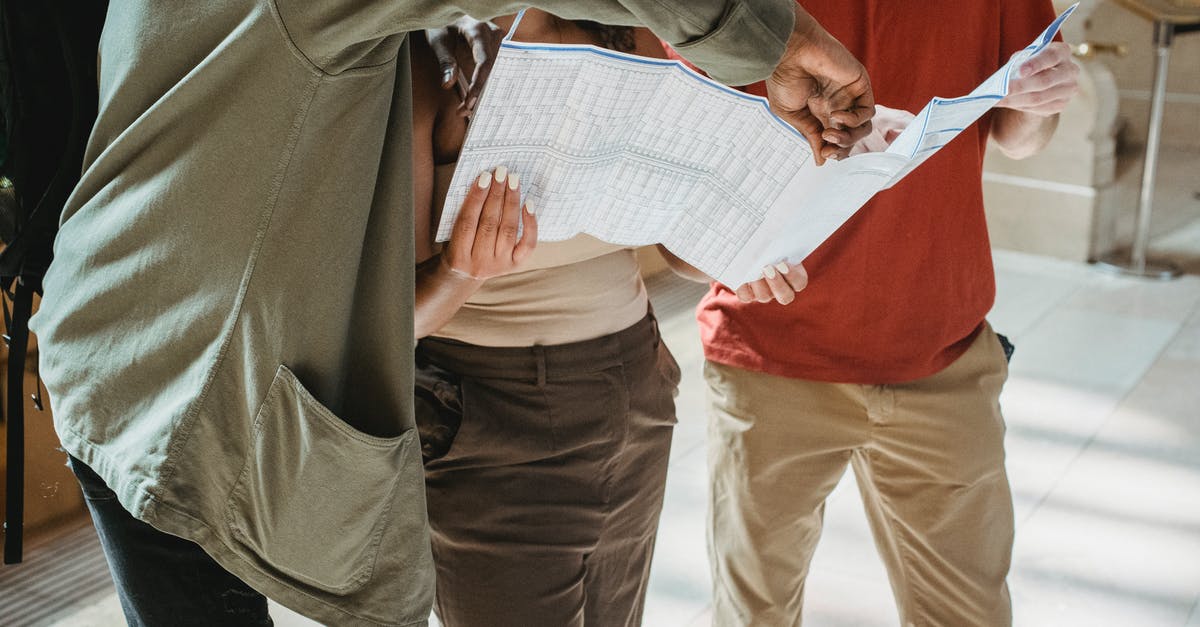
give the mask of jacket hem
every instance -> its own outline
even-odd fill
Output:
[[[151,481],[127,476],[118,470],[101,448],[77,433],[60,425],[57,430],[64,450],[92,468],[116,495],[120,505],[135,517],[161,531],[196,543],[222,567],[262,594],[311,619],[327,624],[369,627],[427,627],[428,619],[405,622],[384,622],[355,614],[328,603],[292,586],[265,572],[230,548],[209,525],[194,515],[160,500],[146,487]]]

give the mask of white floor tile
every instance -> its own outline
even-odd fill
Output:
[[[1200,362],[1200,306],[1198,306],[1191,316],[1184,324],[1164,355],[1172,359],[1185,360]]]
[[[1117,395],[1016,375],[1012,375],[1007,383],[1001,399],[1002,408],[1008,428],[1006,436],[1006,466],[1014,496],[1014,514],[1018,525],[1032,514],[1109,418],[1121,399]]]
[[[804,613],[804,626],[809,627],[893,627],[899,623],[890,588],[886,581],[881,581],[871,578],[866,579],[852,576],[832,574],[824,577],[812,577],[807,584]]]
[[[988,317],[994,329],[1019,343],[1033,326],[1057,306],[1078,291],[1085,281],[1078,277],[1049,276],[1035,271],[1022,271],[1008,270],[997,274],[997,294],[996,301]]]
[[[1122,315],[1060,308],[1047,315],[1018,344],[1011,366],[1014,375],[1122,395],[1134,386],[1180,328],[1181,323],[1144,319]]]
[[[1095,446],[1164,461],[1200,465],[1200,361],[1182,360],[1163,358],[1155,364],[1135,389],[1121,404],[1109,422],[1105,425]]]
[[[1065,308],[1117,314],[1142,319],[1177,321],[1186,320],[1195,310],[1200,300],[1200,277],[1188,276],[1172,281],[1146,281],[1122,277],[1098,275],[1094,280],[1088,282],[1086,289],[1078,290],[1062,303]]]
[[[1194,603],[1190,618],[1184,627],[1200,627],[1200,596],[1198,595],[1196,605]]]
[[[846,474],[827,501],[824,528],[810,569],[809,586],[818,585],[823,588],[828,586],[826,580],[832,582],[850,578],[886,584],[887,580],[886,571],[878,554],[852,470],[848,469]],[[885,595],[873,600],[886,606],[891,603],[890,588]]]
[[[1200,467],[1187,467],[1093,446],[1070,468],[1048,499],[1018,532],[1013,573],[1014,588],[1022,593],[1022,603],[1027,621],[1016,624],[1182,625],[1195,602],[1200,574]]]
[[[665,499],[649,585],[644,621],[646,625],[657,627],[682,627],[693,618],[703,612],[710,602],[711,588],[705,538],[708,482],[704,450],[693,452],[675,462],[669,470]]]

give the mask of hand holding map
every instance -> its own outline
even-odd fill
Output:
[[[676,62],[637,57],[590,46],[504,42],[464,146],[439,225],[438,240],[446,241],[469,184],[482,172],[500,164],[522,176],[524,199],[537,209],[541,241],[561,241],[583,232],[610,243],[633,246],[661,243],[675,255],[730,287],[760,278],[763,267],[784,260],[800,262],[878,192],[899,181],[1005,97],[1015,68],[1048,45],[1074,7],[1061,14],[1037,39],[965,97],[932,99],[886,151],[860,154],[818,167],[806,138],[771,112],[766,101],[712,82]]]

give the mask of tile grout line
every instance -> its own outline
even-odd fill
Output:
[[[1200,595],[1198,595],[1197,599],[1185,620],[1182,627],[1189,627],[1200,622]]]
[[[1144,369],[1139,373],[1135,383],[1121,395],[1107,414],[1103,421],[1099,423],[1044,493],[1030,509],[1028,513],[1019,522],[1019,527],[1024,527],[1062,483],[1063,479],[1071,470],[1083,454],[1087,452],[1105,427],[1109,425],[1120,409],[1144,381],[1147,374],[1163,357],[1169,348],[1180,336],[1186,327],[1186,323],[1200,306],[1200,300],[1193,307],[1193,311],[1188,312],[1181,321],[1176,322],[1175,333],[1163,345]]]

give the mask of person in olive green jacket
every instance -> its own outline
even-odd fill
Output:
[[[338,625],[424,625],[431,609],[433,580],[419,446],[413,427],[413,255],[410,88],[407,32],[452,23],[468,11],[480,18],[515,11],[518,3],[495,0],[449,3],[420,0],[228,0],[188,3],[113,0],[100,44],[100,112],[87,149],[82,178],[65,208],[40,311],[30,324],[40,339],[42,367],[60,437],[82,481],[130,624],[270,624],[262,594],[317,620]],[[741,85],[772,76],[773,105],[817,143],[833,111],[849,110],[838,124],[865,129],[874,105],[863,67],[790,0],[542,0],[532,3],[562,16],[619,24],[645,24],[717,80]]]

